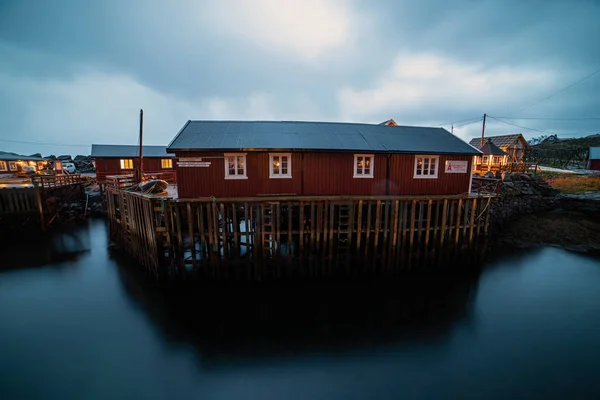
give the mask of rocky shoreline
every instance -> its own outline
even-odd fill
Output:
[[[526,174],[513,175],[503,174],[499,196],[493,199],[490,210],[490,246],[495,247],[504,245],[521,247],[544,246],[556,246],[575,251],[586,252],[600,251],[600,193],[592,193],[576,195],[561,195],[540,177]]]

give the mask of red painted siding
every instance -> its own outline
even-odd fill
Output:
[[[600,170],[600,160],[596,159],[592,160],[589,160],[589,169],[594,170]]]
[[[469,189],[472,156],[440,156],[439,161],[438,179],[424,179],[414,178],[415,155],[401,154],[376,154],[374,160],[374,178],[354,178],[354,153],[296,153],[292,155],[292,179],[269,179],[269,152],[250,152],[246,154],[247,179],[225,179],[224,153],[183,152],[176,155],[180,157],[202,157],[203,161],[211,163],[209,167],[177,167],[178,195],[183,198],[210,197],[235,197],[282,194],[325,195],[438,195],[467,193]],[[448,174],[444,172],[446,160],[459,160],[468,162],[467,173]]]
[[[120,160],[123,158],[105,158],[95,157],[96,171],[96,175],[99,182],[104,182],[107,175],[120,175],[133,173],[139,168],[140,164],[139,157],[135,158],[127,158],[133,160],[133,169],[120,169]],[[161,162],[162,158],[148,157],[144,157],[144,173],[175,172],[176,166],[176,159],[173,159],[173,169],[165,169],[161,168]]]
[[[439,160],[438,177],[435,179],[414,178],[415,155],[405,154],[392,154],[390,162],[390,172],[389,195],[443,195],[468,193],[470,184],[471,174],[472,156],[463,156],[451,155],[453,156],[440,155]],[[444,173],[446,160],[455,160],[468,161],[467,173]]]
[[[301,154],[292,154],[292,178],[269,179],[269,152],[250,152],[246,154],[247,179],[225,179],[224,153],[207,153],[195,152],[193,153],[178,153],[177,157],[202,157],[203,161],[211,162],[210,167],[177,167],[178,194],[180,198],[213,197],[230,197],[253,196],[268,194],[301,194]]]
[[[354,178],[354,153],[304,153],[304,195],[342,195],[346,194],[361,195],[386,195],[386,155],[382,154],[376,154],[374,160],[373,178]]]

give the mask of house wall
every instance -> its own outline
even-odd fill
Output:
[[[414,171],[416,155],[406,154],[393,154],[390,159],[389,188],[388,194],[393,195],[444,195],[468,193],[471,179],[471,170],[473,157],[464,155],[440,155],[439,159],[438,178],[414,178]],[[467,161],[467,173],[445,173],[445,165],[447,160],[460,161]]]
[[[95,157],[96,171],[96,175],[99,182],[102,183],[106,180],[106,176],[111,175],[121,175],[133,173],[140,167],[140,161],[139,157],[132,158],[120,157],[115,158],[101,157]],[[144,173],[175,172],[176,164],[176,160],[173,158],[173,169],[165,169],[161,168],[161,158],[153,157],[144,157]],[[133,159],[133,169],[120,169],[120,159]]]
[[[593,159],[588,161],[588,169],[595,170],[600,170],[600,159]]]
[[[177,167],[178,194],[180,198],[214,197],[237,197],[284,194],[305,195],[372,195],[459,194],[468,192],[470,183],[472,156],[441,156],[437,179],[414,178],[415,155],[397,154],[392,155],[376,154],[374,160],[373,178],[354,178],[354,153],[292,153],[292,179],[269,179],[269,152],[246,152],[247,179],[225,179],[225,168],[223,152],[178,152],[176,157],[201,157],[203,162],[211,162],[209,167]],[[459,160],[468,162],[467,173],[448,174],[443,171],[446,160]]]

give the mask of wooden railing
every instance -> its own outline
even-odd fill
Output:
[[[106,176],[106,183],[107,187],[115,189],[126,189],[134,187],[136,184],[136,180],[134,174],[128,174],[126,175],[112,175]]]
[[[500,191],[500,185],[502,181],[499,179],[478,177],[474,176],[472,178],[472,185],[471,189],[472,193],[483,194],[488,194],[486,195],[494,194],[498,194]]]
[[[80,174],[72,174],[70,175],[35,175],[31,176],[33,185],[38,187],[45,188],[54,188],[61,187],[78,185],[86,181],[86,178],[81,176]]]

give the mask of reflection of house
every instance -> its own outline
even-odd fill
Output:
[[[525,139],[522,134],[508,134],[510,135],[490,136],[484,139],[491,139],[492,143],[503,151],[507,153],[507,163],[522,162],[524,158],[525,151],[530,149],[530,146]],[[474,138],[468,143],[471,145],[478,148],[482,145],[480,137]]]
[[[46,160],[44,158],[32,156],[26,156],[0,151],[0,176],[10,176],[23,171],[23,167],[28,166],[34,167],[36,171],[38,171],[44,168],[46,164]]]
[[[139,145],[108,145],[92,144],[91,156],[95,159],[96,174],[99,182],[103,183],[108,175],[119,175],[132,174],[140,169]],[[174,172],[175,168],[173,156],[166,153],[166,147],[162,146],[143,146],[142,151],[144,174],[158,174],[168,172]]]
[[[589,152],[586,168],[588,169],[595,170],[600,170],[600,147],[590,147]]]
[[[284,195],[440,195],[469,193],[472,160],[479,152],[443,128],[416,127],[376,124],[313,122],[223,121],[188,121],[169,145],[168,150],[179,158],[177,170],[178,193],[180,198]]]
[[[487,138],[485,143],[481,146],[475,146],[482,152],[482,156],[475,156],[475,171],[492,171],[499,170],[507,164],[508,158],[508,154],[492,142],[491,138]]]

